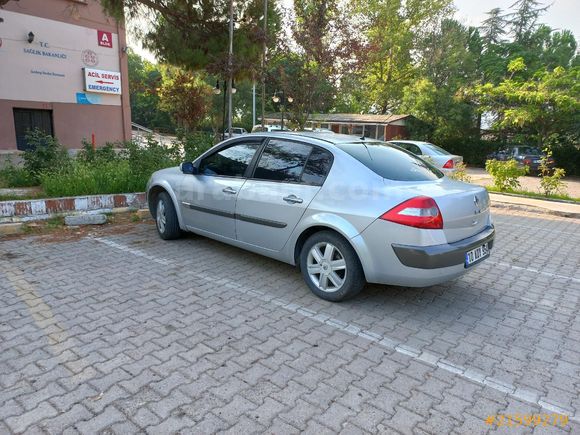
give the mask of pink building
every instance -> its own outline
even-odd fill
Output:
[[[80,148],[82,139],[91,140],[94,133],[97,145],[131,139],[131,127],[125,30],[122,24],[104,13],[98,0],[20,0],[8,2],[0,12],[0,155],[16,155],[27,148],[26,133],[29,129],[39,128],[57,137],[62,144],[70,149]]]

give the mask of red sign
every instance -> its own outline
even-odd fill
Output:
[[[104,31],[98,30],[98,45],[104,47],[113,48],[113,43],[112,34],[113,33]]]

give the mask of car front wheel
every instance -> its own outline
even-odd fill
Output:
[[[356,252],[346,240],[336,233],[329,231],[322,231],[311,236],[303,246],[300,257],[300,265],[303,277],[313,293],[323,299],[331,301],[342,301],[353,297],[361,291],[365,284],[364,273]]]
[[[165,240],[170,240],[179,238],[181,235],[177,216],[173,202],[170,196],[165,192],[163,192],[158,195],[155,213],[155,217],[157,230],[161,238]]]

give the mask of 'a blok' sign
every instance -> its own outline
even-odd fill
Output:
[[[112,34],[113,33],[100,30],[98,30],[98,45],[104,47],[113,48],[113,43]]]

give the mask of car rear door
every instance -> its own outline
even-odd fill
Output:
[[[282,249],[310,203],[321,187],[332,163],[332,155],[328,150],[298,141],[283,139],[271,139],[265,146],[256,164],[253,174],[246,182],[240,191],[236,205],[236,235],[238,240],[259,247],[275,251]]]
[[[198,174],[186,177],[182,181],[179,200],[185,225],[191,230],[200,230],[235,240],[235,205],[240,191],[246,180],[251,163],[261,145],[260,139],[237,141],[233,144],[219,149],[205,157],[199,162]]]

